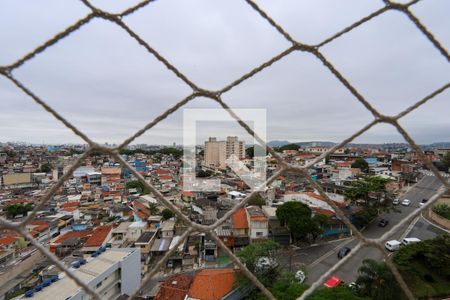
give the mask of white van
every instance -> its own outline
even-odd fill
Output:
[[[395,251],[399,249],[401,244],[399,241],[395,240],[390,240],[385,243],[385,248],[390,251]]]
[[[417,238],[413,237],[409,238],[404,238],[402,242],[403,245],[408,245],[414,243],[420,242],[421,240]]]

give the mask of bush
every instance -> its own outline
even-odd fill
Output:
[[[434,206],[432,210],[433,210],[433,212],[441,216],[442,217],[447,219],[450,220],[450,205],[443,203],[442,203]]]
[[[431,283],[435,282],[435,280],[433,276],[429,274],[425,274],[424,273],[423,278],[426,282],[430,282]]]

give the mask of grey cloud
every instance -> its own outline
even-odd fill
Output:
[[[97,141],[118,143],[169,107],[189,94],[191,89],[174,75],[119,28],[113,24],[102,20],[95,20],[16,70],[14,74],[60,113]],[[287,48],[289,44],[264,20],[243,1],[203,1],[165,0],[152,3],[123,21],[199,86],[212,89],[220,88]],[[372,116],[331,74],[320,62],[309,54],[295,52],[222,96],[230,106],[238,108],[267,108],[268,139],[286,139],[294,141],[319,140],[340,141],[372,120]],[[450,80],[450,65],[405,16],[390,12],[345,35],[323,48],[324,54],[375,106],[386,113],[397,113]],[[0,43],[9,47],[0,47],[0,64],[10,63],[89,12],[79,1],[35,1],[26,4],[10,0],[0,4],[6,9],[0,9],[0,27],[9,29],[0,31]],[[343,2],[331,1],[265,1],[259,4],[296,39],[309,43],[317,43],[339,30],[382,6],[382,2],[356,0]],[[81,141],[9,83],[0,79],[0,141],[15,140],[56,143]],[[401,121],[418,142],[450,141],[448,91]],[[448,49],[450,44],[448,11],[450,2],[435,0],[417,4],[412,9]],[[135,143],[182,143],[182,111],[175,113],[138,139]],[[364,142],[385,142],[402,140],[391,127],[378,125],[358,139]],[[101,1],[94,2],[103,8],[116,12],[137,1]],[[219,108],[211,99],[195,99],[188,107]],[[234,127],[227,131],[222,124],[210,124],[202,136],[233,131]]]

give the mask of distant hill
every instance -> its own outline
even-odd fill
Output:
[[[289,141],[281,140],[275,140],[273,141],[269,141],[267,144],[267,146],[274,147],[280,147],[291,143]]]
[[[334,147],[337,143],[326,141],[319,141],[297,142],[292,142],[285,140],[273,140],[275,141],[270,141],[266,144],[271,147],[279,147],[284,146],[288,144],[296,144],[302,148],[314,146],[325,147]],[[409,144],[405,143],[398,143],[392,142],[394,143],[349,143],[344,147],[350,147],[373,148],[392,148],[396,149],[401,148],[410,148]],[[436,143],[418,145],[424,150],[440,148],[450,148],[450,142],[434,142]]]

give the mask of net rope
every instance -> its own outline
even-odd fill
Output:
[[[363,247],[373,247],[382,252],[387,265],[394,275],[399,285],[409,299],[415,299],[398,270],[384,250],[383,241],[410,222],[449,190],[450,186],[406,130],[400,125],[399,120],[406,115],[417,109],[450,87],[450,82],[437,89],[396,115],[391,116],[380,113],[357,89],[321,52],[321,48],[360,26],[389,11],[398,11],[405,15],[449,63],[450,57],[448,52],[409,7],[426,0],[415,0],[402,4],[384,0],[384,6],[337,32],[316,45],[309,45],[296,40],[255,2],[250,0],[244,0],[259,16],[265,20],[285,38],[291,45],[286,49],[219,90],[210,90],[199,87],[127,25],[123,22],[124,18],[149,5],[153,0],[145,0],[118,13],[110,13],[92,5],[88,0],[80,0],[91,12],[11,64],[0,67],[0,73],[9,80],[19,89],[88,144],[87,150],[75,160],[67,172],[52,186],[47,190],[41,200],[23,221],[17,224],[0,217],[0,228],[13,230],[28,240],[47,258],[64,272],[91,296],[95,299],[103,299],[94,289],[80,279],[53,254],[27,232],[26,226],[50,200],[64,183],[90,154],[99,152],[109,155],[119,162],[121,166],[130,170],[133,175],[147,187],[159,202],[174,212],[178,218],[188,225],[188,229],[184,232],[176,245],[170,250],[147,272],[142,280],[139,289],[128,298],[134,299],[139,292],[152,278],[182,243],[193,233],[208,233],[241,271],[268,299],[276,299],[271,293],[217,236],[215,229],[235,213],[239,208],[243,207],[256,192],[252,192],[212,225],[201,225],[193,222],[185,215],[126,161],[119,152],[150,129],[186,104],[200,97],[205,97],[217,103],[225,110],[260,144],[266,145],[249,126],[235,114],[231,108],[222,100],[222,95],[258,73],[296,51],[307,52],[316,57],[353,96],[372,114],[374,119],[362,128],[309,163],[303,166],[293,165],[287,162],[271,148],[267,146],[267,150],[277,161],[281,168],[264,182],[268,185],[280,176],[289,172],[304,176],[334,210],[343,223],[350,228],[360,243],[351,252],[327,271],[305,291],[299,299],[305,299],[321,286],[326,279],[350,259]],[[117,25],[168,69],[192,89],[191,93],[151,121],[116,147],[112,148],[100,145],[92,140],[27,87],[13,75],[14,71],[52,46],[87,24],[94,19],[103,19]],[[331,153],[347,144],[374,126],[381,123],[389,124],[395,128],[418,155],[421,160],[441,182],[442,186],[432,198],[422,207],[418,208],[377,239],[366,238],[350,221],[343,212],[328,196],[320,185],[309,176],[308,169]]]

